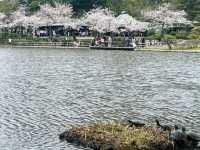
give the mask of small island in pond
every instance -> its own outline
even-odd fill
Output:
[[[92,124],[87,126],[73,127],[70,129],[59,135],[60,140],[68,142],[76,145],[81,146],[95,150],[193,150],[198,149],[198,144],[200,138],[195,135],[190,133],[186,133],[185,128],[178,128],[178,126],[173,127],[163,126],[157,122],[157,126],[147,126],[144,124],[136,122],[129,121],[126,123],[102,123]]]

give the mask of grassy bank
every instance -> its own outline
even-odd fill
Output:
[[[117,123],[101,123],[97,124],[93,124],[88,126],[78,127],[74,127],[68,130],[60,136],[60,138],[68,141],[68,142],[83,146],[83,147],[87,147],[91,148],[95,150],[160,150],[169,150],[173,149],[173,144],[169,139],[169,133],[167,130],[166,132],[158,130],[157,128],[147,127],[142,127],[138,128],[134,127],[129,127],[128,125]]]

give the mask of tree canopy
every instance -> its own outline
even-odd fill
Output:
[[[138,16],[142,15],[140,14],[142,9],[149,9],[157,7],[161,4],[171,2],[169,3],[173,3],[173,6],[181,10],[185,10],[188,15],[189,19],[193,20],[197,20],[200,21],[200,0],[3,0],[1,1],[0,2],[0,12],[7,12],[16,10],[16,7],[20,5],[24,5],[26,6],[28,11],[33,12],[34,12],[40,9],[40,6],[46,3],[51,4],[49,5],[54,6],[56,2],[57,3],[66,3],[71,4],[76,15],[82,14],[85,11],[99,7],[108,8],[115,12],[116,14],[120,14],[123,11],[127,11],[130,15],[134,16]]]

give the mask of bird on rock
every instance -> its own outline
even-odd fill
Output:
[[[171,131],[171,127],[167,125],[161,125],[158,119],[156,119],[156,123],[157,127],[163,130],[164,131]]]

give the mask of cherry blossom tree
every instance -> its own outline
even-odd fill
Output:
[[[126,13],[120,15],[115,19],[117,20],[117,24],[118,28],[121,27],[123,27],[129,31],[144,31],[148,29],[149,22],[148,24],[148,22],[144,22],[137,20],[131,16]]]
[[[145,12],[144,13],[144,17],[149,20],[151,21],[152,25],[155,29],[155,27],[161,31],[161,37],[164,41],[168,42],[167,43],[170,50],[172,48],[171,43],[172,45],[172,36],[168,35],[164,35],[164,30],[165,28],[178,27],[190,25],[192,24],[191,21],[187,20],[187,15],[185,11],[183,10],[176,10],[171,8],[173,7],[169,4],[165,4],[165,5],[159,7],[158,9]]]
[[[29,26],[33,26],[32,25],[33,22],[37,22],[38,20],[36,18],[32,19],[32,22],[31,20],[32,16],[26,16],[25,13],[25,9],[24,7],[20,7],[19,9],[12,13],[8,15],[4,15],[3,19],[6,25],[7,23],[7,27],[11,28],[14,27],[25,27],[25,28]],[[0,19],[1,21],[1,16]]]
[[[72,22],[68,25],[71,27],[73,28],[71,29],[79,29],[80,26],[88,26],[88,24],[86,24],[83,18],[74,18],[70,21]]]
[[[139,31],[143,32],[149,29],[149,22],[145,22],[137,20],[136,21],[136,22],[134,26],[133,27],[134,32],[135,31]]]
[[[161,31],[164,28],[174,27],[186,25],[191,25],[191,21],[187,20],[186,16],[187,16],[186,12],[183,10],[175,10],[171,9],[171,8],[170,4],[166,4],[164,5],[159,7],[158,9],[149,11],[143,12],[144,16],[144,18],[151,21],[153,26],[156,27],[160,27]],[[155,26],[156,25],[158,26]]]
[[[10,14],[9,18],[7,17],[4,21],[6,20],[8,27],[12,27],[21,26],[26,27],[30,26],[37,27],[47,25],[52,25],[57,24],[66,25],[70,24],[72,20],[71,21],[72,13],[73,11],[71,6],[66,4],[65,5],[57,3],[55,3],[55,7],[53,7],[48,4],[42,5],[40,10],[32,15],[33,16],[26,16],[25,13],[25,8],[23,7],[21,7],[16,11]],[[5,15],[1,13],[0,16],[0,24],[2,24],[3,17],[4,19],[5,17]]]
[[[94,30],[98,30],[97,31],[102,33],[109,32],[117,32],[117,28],[116,19],[113,12],[108,9],[105,9],[97,8],[95,9],[94,9],[85,14],[84,19],[87,24],[92,26]]]
[[[42,5],[40,10],[32,15],[30,16],[26,16],[24,7],[21,7],[16,11],[11,14],[12,18],[12,20],[9,24],[9,27],[17,27],[15,26],[22,27],[26,27],[24,28],[32,27],[35,33],[35,31],[38,27],[43,26],[61,25],[70,26],[68,25],[72,22],[71,18],[72,14],[73,11],[71,6],[66,4],[67,5],[62,5],[56,2],[55,7],[53,7],[48,4]]]
[[[0,24],[1,28],[9,27],[10,23],[14,20],[14,16],[13,18],[12,14],[8,14],[0,13]]]
[[[71,22],[71,18],[73,13],[73,10],[71,6],[72,5],[64,4],[55,3],[55,7],[50,6],[52,5],[46,4],[41,6],[39,11],[34,14],[34,16],[38,17],[41,22],[39,23],[45,24],[46,22],[46,25],[51,25],[58,24],[67,25]]]
[[[149,23],[136,20],[136,19],[126,13],[124,13],[120,15],[117,17],[115,17],[113,12],[108,9],[104,9],[98,8],[92,10],[85,15],[85,20],[88,24],[93,26],[93,28],[99,32],[107,32],[111,31],[114,32],[118,32],[118,28],[123,27],[129,31],[131,32],[134,31],[145,31],[148,27]]]
[[[9,23],[9,27],[24,26],[24,21],[25,21],[27,17],[25,15],[25,8],[24,7],[20,7],[19,9],[12,13],[11,14],[12,21]]]

